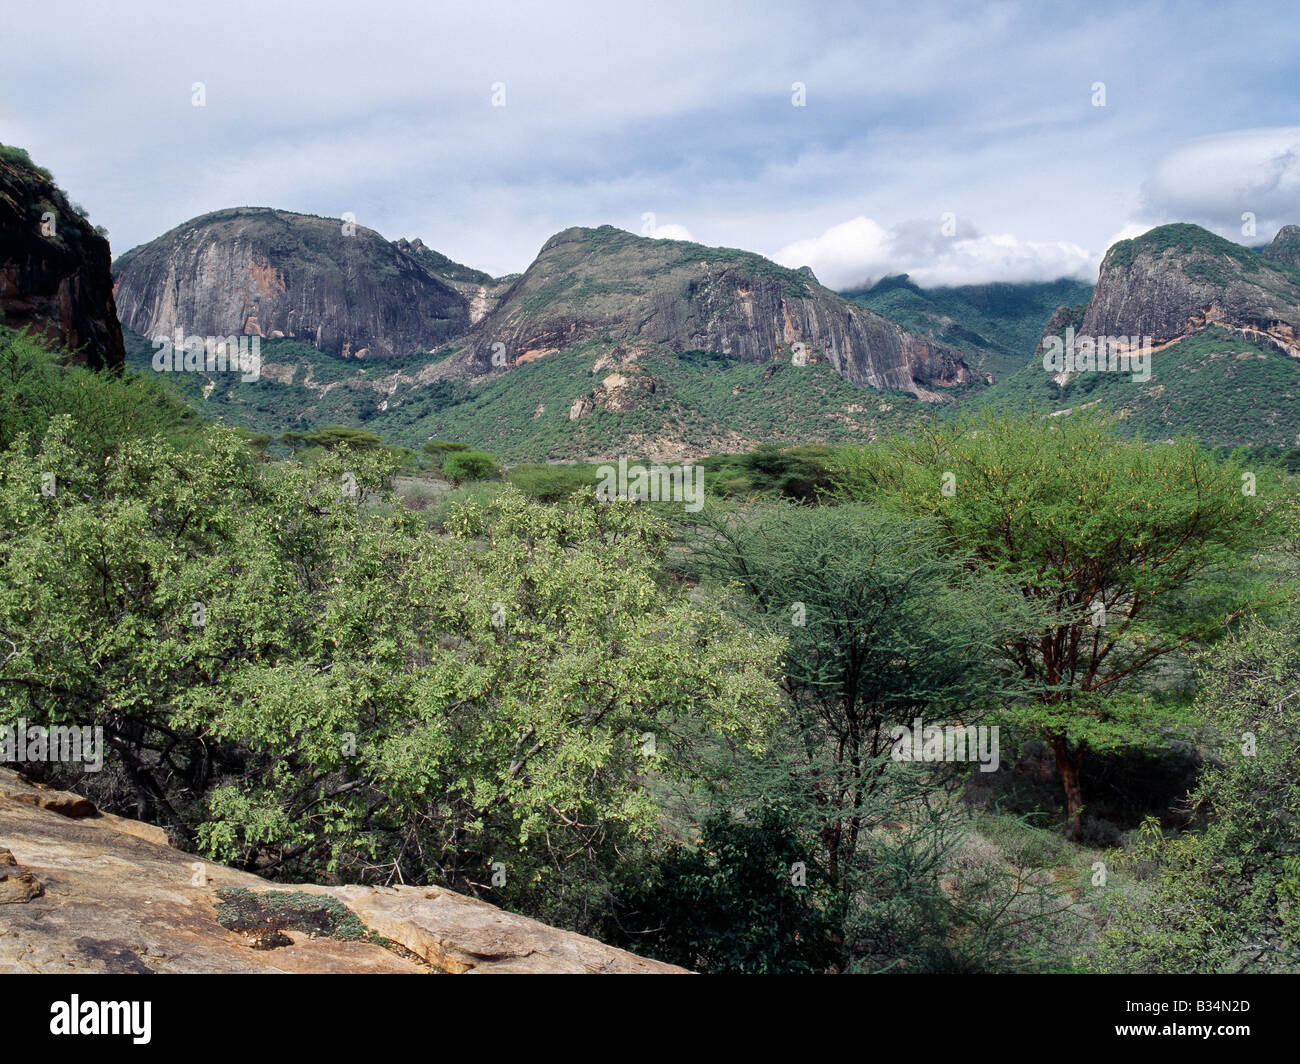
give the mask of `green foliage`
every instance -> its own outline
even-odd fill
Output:
[[[511,468],[505,479],[529,497],[541,502],[557,502],[583,489],[594,488],[598,482],[597,467],[583,464],[545,464],[525,463]]]
[[[383,415],[382,423],[386,439],[415,443],[433,437],[464,440],[477,448],[489,448],[507,461],[533,462],[655,453],[669,425],[686,453],[735,448],[737,439],[766,440],[789,446],[807,444],[810,440],[843,442],[869,437],[889,427],[903,427],[927,415],[929,407],[909,394],[865,391],[841,378],[825,361],[796,367],[788,362],[765,365],[654,348],[620,371],[629,377],[628,400],[615,409],[600,405],[575,421],[569,417],[575,398],[590,395],[600,382],[592,367],[615,346],[602,339],[519,365],[506,374],[495,376],[451,404],[431,397],[427,387],[413,392]]]
[[[1086,406],[1117,417],[1116,430],[1123,435],[1165,440],[1174,435],[1192,435],[1209,447],[1266,446],[1289,448],[1295,446],[1296,425],[1300,423],[1300,363],[1270,345],[1212,326],[1152,355],[1152,379],[1141,383],[1125,373],[1085,373],[1072,375],[1065,385],[1058,385],[1039,360],[1032,360],[993,387],[967,401],[967,413],[990,408],[1016,413],[1034,410],[1047,412],[1076,411]]]
[[[1234,267],[1254,272],[1263,260],[1251,249],[1223,238],[1197,225],[1189,223],[1174,223],[1154,228],[1136,237],[1116,242],[1108,252],[1108,258],[1115,265],[1128,266],[1139,253],[1173,251],[1181,254],[1202,253],[1233,260]]]
[[[1068,280],[1031,284],[992,284],[922,289],[904,275],[884,278],[870,289],[846,294],[850,299],[913,331],[959,349],[969,364],[992,374],[998,381],[1021,368],[1034,351],[1049,319],[1059,307],[1086,303],[1093,287],[1085,282]]]
[[[811,757],[803,772],[814,775],[817,749],[835,751],[817,784],[825,800],[826,871],[838,889],[846,890],[864,829],[861,805],[880,785],[879,760],[891,747],[890,729],[920,715],[947,720],[960,712],[967,724],[978,714],[980,700],[997,688],[993,677],[977,662],[986,662],[1016,604],[996,579],[965,579],[966,558],[946,548],[929,524],[905,520],[880,510],[853,504],[809,509],[786,504],[768,507],[755,514],[704,511],[693,549],[702,572],[740,588],[760,625],[786,638],[785,687]]]
[[[1222,737],[1217,757],[1188,800],[1202,815],[1201,831],[1166,836],[1154,819],[1146,824],[1137,850],[1111,858],[1117,866],[1145,873],[1146,881],[1114,912],[1093,965],[1102,969],[1135,972],[1300,972],[1300,709],[1295,696],[1300,687],[1300,601],[1279,622],[1258,621],[1201,659],[1199,673],[1204,684],[1198,704],[1209,725]]]
[[[301,435],[301,442],[308,446],[318,446],[332,451],[336,451],[344,448],[355,451],[364,451],[376,449],[383,445],[383,440],[372,433],[346,426],[333,425],[319,428]]]
[[[1263,595],[1248,579],[1244,559],[1274,532],[1287,489],[1275,478],[1261,474],[1256,497],[1245,495],[1243,472],[1235,463],[1219,461],[1187,440],[1154,446],[1123,439],[1107,420],[1086,415],[1062,418],[986,416],[977,421],[929,428],[912,438],[896,438],[871,448],[845,449],[839,456],[840,489],[846,498],[872,500],[906,517],[935,521],[949,542],[971,552],[970,569],[1008,580],[1041,612],[1031,625],[1003,644],[1003,653],[1035,694],[1007,711],[1007,720],[1037,733],[1055,749],[1073,823],[1083,810],[1078,771],[1087,750],[1160,740],[1162,729],[1184,722],[1177,702],[1160,705],[1142,685],[1160,662],[1223,634],[1230,619]]]
[[[52,418],[62,413],[71,416],[70,443],[81,452],[96,455],[101,463],[125,440],[160,434],[176,443],[195,440],[200,424],[199,416],[151,380],[129,373],[120,375],[60,364],[60,356],[26,334],[0,326],[0,449],[12,448],[21,437],[30,451],[39,448]]]
[[[456,485],[469,481],[479,481],[497,479],[501,472],[497,464],[497,460],[491,455],[476,451],[467,450],[451,452],[442,462],[442,473]]]
[[[706,820],[698,846],[672,848],[648,877],[629,885],[621,899],[617,926],[627,946],[702,973],[785,974],[823,971],[835,961],[838,952],[834,943],[836,906],[825,874],[817,867],[806,868],[807,851],[795,830],[775,808],[767,807],[751,822],[720,813]],[[802,877],[792,877],[791,869],[803,861]]]
[[[347,906],[335,898],[298,891],[273,890],[256,892],[240,887],[218,889],[216,893],[217,922],[226,929],[239,932],[278,930],[291,930],[348,941],[375,941],[379,940]]]
[[[747,453],[738,455],[718,455],[705,458],[702,463],[706,477],[705,481],[708,494],[719,496],[743,496],[751,494],[778,496],[801,501],[814,501],[831,489],[828,462],[832,452],[827,445],[812,445],[783,449],[770,445],[762,445]]]
[[[784,685],[789,709],[763,756],[722,757],[709,771],[720,821],[711,821],[718,841],[669,865],[660,887],[672,906],[679,893],[691,892],[698,912],[693,920],[674,909],[686,938],[669,926],[646,947],[729,970],[818,963],[840,971],[1020,971],[1041,967],[1041,936],[1070,905],[1028,868],[995,860],[971,863],[961,856],[970,839],[970,819],[953,797],[961,766],[920,766],[893,759],[894,728],[914,721],[974,723],[1011,686],[994,672],[994,649],[1022,613],[1015,594],[997,578],[967,572],[966,559],[938,536],[935,527],[855,503],[811,508],[785,504],[704,512],[692,541],[695,565],[707,576],[737,588],[739,615],[785,639]],[[782,910],[783,918],[805,922],[796,958],[775,949],[758,930],[743,936],[730,921],[731,908],[749,904],[738,877],[760,875],[747,861],[754,850],[772,877],[773,849],[786,857],[785,877],[801,862],[806,879]],[[773,822],[752,811],[746,824],[732,824],[725,810],[771,810]]]
[[[343,425],[370,430],[379,429],[386,440],[416,447],[429,436],[396,431],[401,419],[390,419],[378,407],[390,395],[383,381],[396,374],[403,390],[414,387],[414,374],[431,360],[425,356],[359,362],[324,353],[310,344],[293,339],[262,339],[261,344],[262,372],[257,380],[245,382],[240,374],[209,372],[159,373],[152,368],[154,345],[150,340],[124,328],[127,367],[180,397],[210,420],[279,436],[286,432],[306,433],[321,425]],[[421,408],[434,411],[460,402],[469,392],[465,383],[443,380],[419,386]]]
[[[155,440],[127,440],[104,466],[74,445],[70,418],[54,417],[36,455],[20,439],[0,468],[0,639],[13,648],[0,670],[7,711],[36,723],[101,724],[118,760],[84,784],[105,805],[166,823],[180,841],[215,859],[271,874],[448,883],[481,894],[496,861],[509,871],[493,899],[581,924],[570,864],[587,886],[655,836],[656,809],[638,780],[645,771],[687,779],[693,770],[673,738],[684,720],[756,745],[777,697],[767,672],[779,646],[659,585],[666,530],[636,506],[576,498],[557,510],[535,505],[509,489],[492,504],[454,509],[444,535],[384,497],[393,465],[383,449],[324,451],[314,464],[262,464],[233,432],[213,431],[200,451],[178,452]],[[657,759],[645,761],[636,738],[649,730],[659,735]],[[49,497],[39,491],[44,472],[54,473],[60,490]],[[339,490],[345,473],[356,479],[357,492]]]
[[[440,440],[425,442],[420,448],[422,452],[435,458],[440,459],[452,453],[470,450],[470,445],[466,443]]]
[[[447,280],[483,285],[489,285],[495,282],[489,274],[457,262],[427,246],[415,248],[408,245],[406,250],[418,260],[426,269]]]
[[[54,181],[52,174],[46,169],[35,164],[26,150],[16,146],[7,145],[0,143],[0,159],[18,164],[36,172],[50,182]]]

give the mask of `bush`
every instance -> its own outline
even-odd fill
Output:
[[[510,469],[506,479],[530,497],[542,502],[556,502],[583,488],[596,486],[597,475],[594,467],[587,465],[565,465],[523,464]]]
[[[469,444],[451,441],[435,440],[424,443],[420,448],[423,453],[440,461],[450,454],[469,450]]]
[[[442,472],[453,484],[457,485],[469,481],[481,481],[498,479],[501,472],[494,457],[482,452],[466,450],[455,452],[447,456],[442,465]]]
[[[699,848],[678,847],[620,900],[628,910],[618,918],[628,945],[654,957],[704,973],[806,973],[826,970],[835,957],[832,893],[821,869],[807,863],[807,851],[791,824],[776,810],[768,808],[752,823],[728,815],[714,815],[704,824]],[[796,881],[790,870],[802,862],[806,881]]]

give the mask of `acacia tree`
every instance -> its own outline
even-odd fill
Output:
[[[965,767],[899,763],[891,756],[896,727],[915,722],[976,724],[990,707],[1014,691],[1018,682],[996,666],[999,640],[1023,626],[1021,597],[1000,578],[967,570],[964,556],[946,546],[933,526],[865,505],[813,506],[784,504],[703,511],[694,537],[695,559],[702,572],[739,590],[735,607],[749,622],[786,638],[782,683],[790,709],[761,757],[720,758],[710,775],[719,780],[717,802],[727,817],[709,821],[714,849],[707,855],[687,854],[645,892],[682,892],[685,871],[694,915],[663,933],[680,952],[666,955],[758,971],[776,955],[762,933],[737,934],[728,907],[749,902],[738,886],[752,874],[754,838],[769,830],[768,847],[791,853],[802,846],[808,889],[795,892],[783,913],[808,931],[830,927],[834,950],[813,939],[801,944],[798,964],[834,957],[837,968],[856,970],[1022,970],[1033,965],[1028,944],[1070,906],[1028,869],[1017,875],[1008,863],[957,871],[953,863],[969,833],[969,819],[956,797]],[[789,881],[769,866],[764,905],[786,898]]]
[[[1002,643],[1001,649],[1033,691],[1031,699],[1013,702],[1006,715],[1049,744],[1061,776],[1069,824],[1077,833],[1083,808],[1082,771],[1089,750],[1151,741],[1179,717],[1149,698],[1143,684],[1163,661],[1222,635],[1228,624],[1263,593],[1246,575],[1252,553],[1273,534],[1282,485],[1265,470],[1244,470],[1236,460],[1216,458],[1186,438],[1159,445],[1122,437],[1103,415],[1078,414],[1060,418],[987,414],[978,419],[921,427],[913,435],[840,451],[835,460],[839,492],[849,499],[871,499],[901,514],[935,522],[951,543],[968,555],[968,568],[1009,579],[1038,614],[1035,623]]]
[[[972,722],[997,685],[984,665],[996,643],[995,631],[1014,607],[992,578],[963,584],[962,558],[940,550],[930,530],[866,506],[804,507],[784,503],[741,515],[718,511],[706,517],[695,550],[703,570],[742,589],[759,623],[788,639],[782,683],[805,745],[805,770],[816,780],[824,815],[820,829],[831,882],[845,892],[859,841],[881,807],[871,800],[891,762],[892,726],[911,725],[917,714],[934,718],[960,714]]]

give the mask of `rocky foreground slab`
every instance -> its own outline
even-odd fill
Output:
[[[85,973],[297,972],[302,973],[680,973],[684,969],[642,958],[441,888],[296,885],[274,884],[250,874],[205,862],[170,848],[161,829],[99,812],[82,796],[36,787],[8,769],[0,771],[0,972]]]

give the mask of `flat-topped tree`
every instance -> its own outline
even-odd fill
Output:
[[[1265,470],[1244,470],[1234,460],[1219,460],[1187,439],[1156,445],[1125,439],[1102,416],[1012,417],[986,415],[977,421],[930,427],[914,435],[839,453],[835,465],[842,494],[937,522],[955,545],[970,554],[972,567],[1010,579],[1039,614],[1031,628],[1004,642],[1002,654],[1029,687],[1029,696],[1007,710],[1007,718],[1051,745],[1062,780],[1069,823],[1078,832],[1083,804],[1081,773],[1087,752],[1157,741],[1162,727],[1177,721],[1178,711],[1149,697],[1148,683],[1157,667],[1185,649],[1212,641],[1265,593],[1248,575],[1249,558],[1273,532],[1283,489]]]

